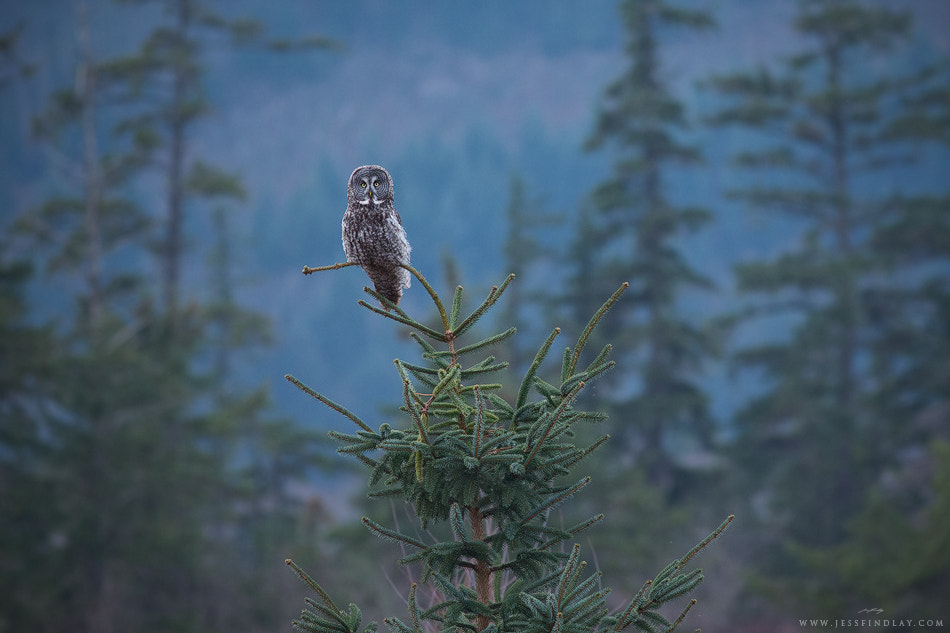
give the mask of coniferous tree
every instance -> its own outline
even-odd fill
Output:
[[[131,304],[126,299],[140,289],[141,277],[128,273],[125,266],[111,266],[108,257],[122,256],[122,249],[146,239],[149,226],[145,213],[126,193],[128,182],[143,164],[140,152],[134,145],[102,147],[101,137],[104,121],[116,104],[108,104],[108,86],[101,76],[101,65],[94,57],[86,12],[81,8],[77,13],[76,28],[78,57],[75,86],[54,92],[47,107],[33,122],[33,136],[58,157],[57,162],[61,167],[60,181],[68,184],[66,190],[53,195],[38,208],[30,209],[16,220],[13,229],[45,257],[48,273],[65,275],[77,281],[80,329],[91,334],[106,321],[105,306],[124,306],[126,317]]]
[[[39,609],[48,608],[56,599],[55,592],[45,583],[46,577],[32,562],[41,559],[47,551],[49,535],[38,533],[34,526],[52,524],[60,517],[50,504],[38,504],[36,499],[50,499],[52,491],[49,481],[40,476],[48,450],[36,404],[47,398],[55,337],[51,328],[30,323],[26,295],[35,267],[24,258],[19,260],[13,258],[9,237],[4,233],[0,241],[0,359],[0,452],[0,496],[4,505],[4,521],[0,523],[0,630],[16,630]],[[22,27],[0,35],[0,97],[10,83],[26,74],[17,50]],[[18,599],[24,586],[32,590],[32,603]]]
[[[21,606],[14,628],[34,628],[52,613],[59,614],[50,625],[86,630],[125,628],[184,627],[196,617],[194,600],[203,525],[210,516],[213,487],[224,484],[222,464],[212,464],[198,443],[211,438],[206,427],[183,424],[197,392],[185,367],[195,339],[183,337],[178,349],[164,345],[162,321],[145,300],[142,276],[120,262],[145,244],[149,226],[142,211],[122,193],[139,163],[136,150],[100,142],[106,101],[98,63],[93,58],[85,15],[79,14],[77,22],[80,57],[75,88],[56,92],[34,126],[37,137],[59,155],[68,172],[62,186],[46,202],[22,214],[13,225],[15,239],[54,277],[71,279],[75,310],[64,310],[60,322],[42,396],[33,401],[34,423],[46,438],[33,456],[32,485],[49,491],[47,514],[34,528],[46,538],[50,561],[41,574],[31,576],[40,586],[19,586],[14,597]]]
[[[627,33],[625,52],[630,66],[607,88],[587,150],[611,150],[616,157],[612,175],[594,190],[589,204],[582,210],[573,250],[576,263],[572,299],[578,310],[590,310],[592,295],[603,294],[603,279],[628,279],[633,299],[619,309],[619,314],[603,331],[625,353],[625,371],[614,376],[615,394],[611,399],[614,412],[624,412],[617,428],[625,452],[639,462],[647,474],[646,482],[672,496],[678,484],[677,450],[669,445],[688,437],[701,447],[710,443],[712,423],[705,394],[696,381],[702,366],[714,353],[713,341],[700,324],[687,317],[682,308],[683,293],[711,288],[711,281],[693,267],[678,247],[677,239],[702,227],[711,218],[708,210],[682,203],[671,194],[676,170],[701,164],[700,150],[681,141],[689,125],[683,107],[664,80],[661,62],[661,37],[670,32],[708,28],[712,23],[710,15],[658,0],[626,0],[620,7]]]
[[[0,630],[18,630],[39,609],[50,609],[57,599],[46,574],[33,563],[48,553],[50,535],[36,531],[36,525],[52,525],[61,517],[50,503],[37,503],[37,499],[52,499],[52,488],[42,474],[48,450],[35,405],[46,397],[50,386],[48,382],[54,339],[52,329],[29,324],[25,294],[32,271],[29,263],[5,261],[5,255],[0,263],[0,355],[4,359],[0,367],[0,494],[4,506],[4,519],[0,524],[0,591]],[[25,586],[31,591],[31,602],[19,599]]]
[[[131,117],[124,63],[97,61],[83,11],[77,21],[79,60],[74,88],[56,91],[34,125],[35,136],[64,169],[45,202],[20,214],[4,247],[32,257],[49,279],[37,292],[62,285],[62,307],[45,349],[37,343],[37,353],[45,352],[42,381],[28,367],[36,358],[25,353],[17,367],[26,382],[3,394],[1,406],[19,418],[2,435],[4,490],[17,486],[3,504],[21,535],[2,532],[3,560],[17,581],[4,596],[3,626],[15,630],[196,630],[203,628],[265,629],[279,606],[272,603],[280,588],[267,564],[294,539],[288,528],[294,507],[285,487],[291,473],[298,476],[306,466],[299,457],[314,438],[283,421],[268,419],[266,389],[249,389],[230,377],[230,356],[262,339],[263,319],[238,306],[232,297],[227,228],[222,221],[214,267],[217,298],[172,314],[162,307],[140,265],[149,253],[155,222],[133,199],[131,182],[154,164],[156,145],[148,127]],[[197,163],[183,186],[208,198],[239,200],[244,194],[240,181]],[[118,134],[109,134],[107,124],[118,120]]]
[[[163,177],[165,198],[160,219],[161,233],[157,249],[162,290],[162,308],[175,319],[181,303],[183,258],[185,253],[186,227],[192,207],[200,200],[213,199],[241,200],[245,195],[239,178],[197,157],[194,147],[195,129],[211,113],[211,105],[205,92],[204,56],[216,37],[237,46],[259,45],[271,50],[282,51],[310,48],[331,48],[336,44],[326,38],[310,37],[299,40],[264,40],[263,26],[257,20],[220,15],[198,0],[119,0],[129,4],[158,5],[163,8],[168,21],[151,32],[136,54],[111,61],[104,69],[114,82],[121,82],[127,99],[139,107],[119,125],[120,129],[148,149],[151,165]]]
[[[202,30],[240,30],[240,23],[233,24],[207,11],[205,7],[192,0],[156,0],[167,12],[169,23],[156,28],[148,37],[136,55],[111,62],[106,69],[115,82],[125,82],[130,98],[143,101],[142,111],[127,119],[122,126],[129,135],[148,147],[150,157],[165,180],[165,201],[160,221],[161,231],[158,250],[162,291],[162,308],[174,318],[179,310],[182,260],[185,248],[186,207],[194,196],[212,192],[240,199],[244,194],[236,178],[197,159],[190,152],[194,126],[208,114],[210,105],[203,92],[201,58],[202,42],[199,38]]]
[[[798,547],[794,550],[821,579],[802,599],[835,612],[871,600],[930,617],[941,614],[950,582],[946,570],[950,564],[950,550],[943,527],[948,519],[950,492],[945,429],[950,409],[950,374],[944,360],[950,352],[950,257],[950,192],[941,177],[920,180],[913,189],[902,183],[873,204],[875,216],[866,247],[875,263],[870,281],[864,283],[859,302],[864,315],[870,389],[866,391],[871,408],[882,421],[875,442],[888,446],[884,472],[878,472],[869,489],[861,495],[859,511],[847,521],[843,541],[828,547]],[[890,144],[888,156],[882,151],[875,157],[880,163],[903,166],[907,171],[893,180],[913,180],[917,169],[928,170],[928,161],[917,157],[930,155],[938,165],[950,159],[950,139],[945,132],[950,116],[950,60],[944,58],[917,68],[890,81],[894,92],[881,98],[894,116],[883,121],[880,145]]]
[[[0,90],[4,89],[12,82],[33,73],[34,66],[20,57],[18,49],[23,26],[19,25],[9,31],[0,33]]]
[[[408,622],[394,616],[385,620],[394,633],[420,633],[430,623],[442,630],[497,631],[618,631],[630,626],[643,631],[671,630],[682,620],[694,600],[671,621],[657,610],[665,603],[688,593],[703,578],[698,570],[686,571],[689,561],[724,529],[731,517],[685,556],[666,567],[620,610],[610,613],[598,573],[586,575],[574,537],[603,519],[602,513],[569,526],[558,525],[554,510],[592,483],[589,475],[578,479],[574,469],[609,437],[603,436],[586,446],[575,444],[576,426],[603,419],[603,414],[574,408],[579,392],[613,366],[608,344],[586,364],[582,359],[592,330],[621,295],[627,284],[616,291],[591,319],[573,347],[565,348],[558,378],[552,383],[541,378],[541,367],[561,329],[555,328],[537,353],[511,402],[503,397],[503,384],[483,382],[507,366],[486,351],[515,334],[514,328],[469,343],[472,327],[498,300],[514,276],[492,289],[484,301],[467,314],[463,310],[463,288],[458,286],[448,307],[415,268],[405,266],[428,292],[439,314],[439,326],[426,325],[370,289],[365,290],[385,307],[360,300],[362,306],[411,329],[410,337],[421,347],[422,364],[396,359],[396,370],[403,386],[402,421],[372,426],[355,413],[289,376],[296,386],[358,426],[355,433],[330,432],[340,442],[340,452],[355,457],[370,470],[371,496],[401,498],[413,508],[422,528],[445,526],[444,532],[415,533],[363,518],[362,523],[374,534],[403,548],[401,563],[421,565],[422,579],[408,588]],[[363,624],[361,610],[354,604],[342,610],[321,586],[292,561],[287,561],[317,594],[294,626],[313,633],[376,631],[376,623]],[[304,274],[352,266],[348,263],[304,270]]]
[[[883,60],[911,37],[908,13],[849,1],[803,0],[794,24],[804,43],[802,51],[787,58],[777,69],[764,68],[716,78],[710,83],[729,104],[712,118],[713,123],[737,125],[760,134],[753,148],[735,156],[736,165],[762,174],[752,184],[731,193],[738,200],[797,223],[800,237],[774,258],[740,264],[736,269],[739,287],[748,298],[743,319],[765,319],[784,333],[736,353],[737,366],[756,373],[766,386],[737,416],[737,462],[745,465],[743,497],[763,499],[763,551],[752,547],[757,567],[777,594],[796,595],[805,603],[851,607],[869,598],[816,580],[807,550],[833,548],[854,536],[853,519],[866,502],[879,508],[882,474],[899,467],[900,449],[921,444],[933,429],[923,413],[947,399],[929,384],[906,380],[924,366],[935,368],[928,350],[946,348],[947,334],[941,303],[946,284],[932,266],[947,263],[946,192],[913,191],[918,150],[932,141],[947,142],[938,122],[947,120],[947,66],[929,66],[901,74],[870,70],[869,59]],[[876,557],[879,547],[868,543],[864,556]],[[818,576],[830,582],[834,573]]]
[[[950,535],[946,529],[950,516],[950,445],[946,440],[938,439],[915,451],[916,455],[902,470],[889,473],[897,485],[872,488],[864,498],[864,506],[845,525],[846,536],[840,543],[824,548],[794,547],[795,553],[814,576],[815,582],[799,589],[803,603],[808,603],[815,612],[834,613],[868,603],[884,605],[887,611],[915,613],[925,620],[940,618],[945,611],[945,597],[950,589]]]
[[[564,222],[561,215],[545,211],[543,201],[530,197],[524,180],[519,176],[512,176],[509,188],[509,200],[506,208],[507,232],[504,247],[504,258],[506,269],[514,272],[523,281],[508,291],[507,301],[498,315],[502,322],[512,324],[528,336],[518,337],[527,340],[532,333],[528,329],[538,311],[545,311],[555,293],[545,283],[553,277],[552,272],[555,265],[554,253],[549,241],[541,239],[545,231]],[[534,351],[525,344],[512,341],[509,356],[511,365],[518,369],[526,368],[533,358]],[[523,284],[527,289],[518,288]]]

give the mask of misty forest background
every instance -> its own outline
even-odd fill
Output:
[[[358,306],[366,276],[354,267],[304,278],[300,269],[343,260],[339,233],[348,175],[357,164],[378,163],[391,172],[414,263],[443,293],[461,283],[473,297],[516,272],[491,325],[520,331],[496,356],[522,370],[553,325],[574,333],[623,280],[631,287],[601,326],[619,364],[584,405],[608,412],[609,442],[578,512],[607,511],[607,521],[584,544],[619,600],[733,512],[736,524],[702,557],[707,576],[689,624],[707,631],[797,630],[799,617],[849,618],[870,607],[893,617],[950,617],[950,200],[950,5],[941,0],[905,3],[802,0],[696,2],[655,0],[482,3],[140,0],[72,2],[4,2],[0,22],[0,631],[285,631],[301,607],[304,588],[283,563],[291,556],[345,601],[358,602],[372,619],[396,612],[414,573],[353,520],[362,513],[413,523],[399,506],[363,500],[363,482],[326,442],[326,432],[347,423],[282,380],[290,372],[377,424],[393,417],[402,389],[391,362],[411,345],[392,325]],[[401,306],[419,317],[428,299],[413,285]]]

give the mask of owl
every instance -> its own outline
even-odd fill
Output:
[[[347,189],[347,207],[342,222],[342,242],[347,261],[361,266],[373,282],[376,292],[395,304],[399,303],[403,288],[410,288],[411,273],[397,264],[410,264],[410,248],[399,214],[394,206],[394,190],[392,177],[383,167],[376,165],[367,165],[356,168],[350,176]]]

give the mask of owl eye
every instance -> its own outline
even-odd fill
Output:
[[[361,188],[365,189],[367,186],[367,182],[365,181],[361,181],[360,186]]]
[[[380,182],[379,180],[374,180],[373,182],[373,186],[374,188],[379,186]]]

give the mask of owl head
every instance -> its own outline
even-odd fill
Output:
[[[385,202],[392,202],[394,194],[393,187],[393,180],[389,174],[383,167],[376,165],[365,165],[355,169],[350,176],[347,192],[349,203],[363,205],[375,206]]]

